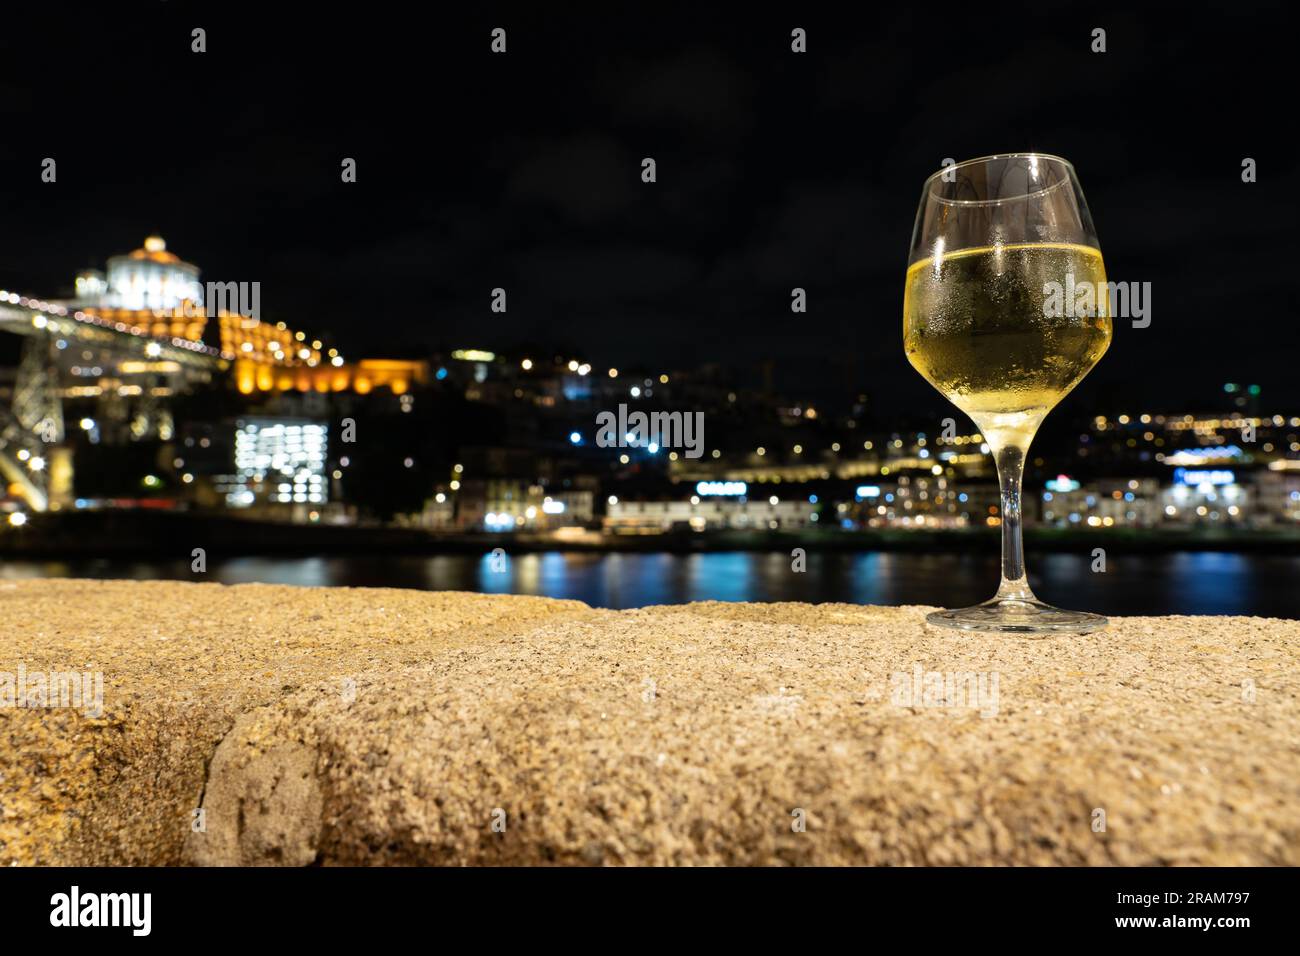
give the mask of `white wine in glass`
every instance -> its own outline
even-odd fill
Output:
[[[1104,266],[1090,217],[1072,166],[1062,158],[1038,154],[1012,154],[975,159],[949,167],[927,180],[920,205],[905,285],[904,338],[908,360],[930,383],[977,424],[996,459],[1001,489],[1002,579],[996,596],[981,605],[930,614],[930,623],[954,628],[1028,633],[1085,632],[1106,626],[1105,619],[1092,613],[1058,610],[1036,599],[1026,580],[1021,537],[1021,477],[1028,448],[1044,417],[1094,366],[1110,344],[1112,329]]]

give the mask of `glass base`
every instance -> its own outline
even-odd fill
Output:
[[[1008,599],[996,597],[981,604],[965,608],[933,612],[926,617],[927,622],[936,626],[963,630],[1045,635],[1056,633],[1086,633],[1102,629],[1108,624],[1106,617],[1088,612],[1057,609],[1036,599]]]

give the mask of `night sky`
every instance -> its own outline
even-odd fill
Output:
[[[485,4],[468,16],[401,4],[359,23],[367,7],[308,6],[296,21],[268,21],[269,3],[244,16],[176,2],[129,4],[0,30],[0,286],[42,296],[68,295],[74,272],[135,248],[154,230],[208,279],[261,281],[263,317],[332,336],[350,357],[449,347],[516,348],[532,342],[607,365],[672,371],[711,361],[752,382],[760,361],[774,360],[778,385],[795,394],[844,397],[866,389],[881,413],[945,407],[902,355],[902,280],[921,183],[943,159],[1031,149],[1065,155],[1077,166],[1113,280],[1153,282],[1152,327],[1119,328],[1110,352],[1072,401],[1100,410],[1209,406],[1224,380],[1262,384],[1266,411],[1295,408],[1300,205],[1295,146],[1294,30],[1279,5],[1229,4],[1201,14],[1184,5],[1146,13],[1006,4],[884,6],[841,13],[794,3],[781,15],[647,3],[593,15]],[[808,289],[809,314],[790,314],[791,287]],[[490,289],[507,288],[508,314],[489,312]],[[207,28],[208,53],[190,53],[191,27]],[[807,29],[809,53],[790,53],[790,30]],[[58,183],[40,183],[42,157],[57,158]],[[357,158],[358,183],[340,183],[342,158]],[[490,53],[490,30],[507,29],[508,53]],[[640,159],[657,159],[658,183],[641,183]],[[1106,28],[1108,53],[1090,53],[1091,30]],[[1257,159],[1259,182],[1241,183],[1241,160]]]

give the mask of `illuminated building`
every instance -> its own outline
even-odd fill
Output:
[[[222,353],[236,356],[236,381],[243,382],[240,370],[258,364],[315,368],[323,364],[319,340],[309,340],[305,332],[289,328],[284,322],[270,323],[232,313],[222,313],[218,318],[218,328]]]
[[[614,533],[655,534],[678,530],[788,530],[806,528],[815,520],[816,505],[801,499],[784,500],[732,498],[719,497],[704,499],[694,496],[692,500],[648,501],[612,501],[608,504],[603,526]]]
[[[289,360],[261,359],[250,357],[237,359],[233,365],[236,387],[244,394],[259,392],[353,392],[363,395],[378,389],[386,389],[396,395],[406,394],[413,386],[427,384],[429,364],[421,360],[366,359],[355,363],[325,364],[302,360],[290,365]],[[258,354],[261,346],[243,352]]]
[[[455,499],[444,492],[440,491],[426,500],[423,510],[413,515],[398,515],[395,520],[400,524],[411,527],[419,527],[428,530],[449,530],[455,526]]]
[[[153,235],[146,238],[142,248],[108,259],[107,275],[95,270],[85,270],[76,276],[74,304],[81,307],[78,314],[99,325],[140,336],[196,343],[202,341],[207,320],[199,268],[168,251],[162,237]]]
[[[1233,524],[1244,522],[1248,516],[1249,506],[1247,490],[1238,484],[1235,472],[1224,469],[1197,469],[1177,468],[1174,484],[1161,493],[1164,521],[1181,524]]]
[[[994,469],[981,435],[961,435],[942,443],[936,442],[932,453],[923,440],[905,447],[901,440],[882,449],[867,447],[849,452],[820,450],[816,455],[802,445],[787,461],[779,461],[772,447],[761,445],[742,456],[731,454],[725,457],[710,455],[694,460],[671,455],[667,471],[674,482],[713,480],[745,482],[751,487],[765,483],[800,483],[830,480],[859,481],[909,470],[939,471],[967,478],[994,477]]]
[[[1102,479],[1085,485],[1062,476],[1049,482],[1040,497],[1041,523],[1061,527],[1102,527],[1129,526],[1150,527],[1168,519],[1168,513],[1162,513],[1168,492],[1162,493],[1157,479]]]
[[[539,485],[511,479],[467,480],[459,489],[456,520],[458,525],[471,530],[503,531],[537,531],[590,523],[593,519],[594,493],[589,490],[573,489],[549,491]]]
[[[234,457],[235,473],[222,483],[227,505],[236,508],[244,508],[259,504],[302,506],[294,510],[306,511],[307,507],[324,505],[328,499],[328,487],[325,472],[327,456],[327,426],[323,423],[290,419],[246,418],[236,423]]]
[[[78,299],[87,304],[113,309],[138,310],[175,310],[189,306],[201,311],[203,303],[203,291],[197,266],[183,261],[167,250],[165,241],[158,235],[146,237],[143,247],[125,255],[114,256],[108,260],[107,276],[103,279],[93,270],[78,275],[76,285]]]
[[[204,342],[209,316],[199,269],[168,251],[164,240],[157,235],[146,238],[143,248],[110,259],[106,276],[94,270],[83,271],[76,278],[76,314],[98,325],[137,336],[171,340],[173,345]],[[335,349],[324,355],[322,341],[283,323],[264,322],[256,317],[226,310],[221,303],[228,297],[214,293],[211,309],[216,321],[217,354],[227,361],[233,360],[236,385],[243,394],[271,390],[338,391],[353,387],[362,392],[370,385],[397,383],[395,390],[408,388],[416,373],[405,370],[399,373],[382,366],[363,375],[347,373],[346,384],[336,383],[345,362]],[[299,376],[298,370],[313,371],[319,368],[330,374]],[[276,369],[293,369],[287,376]]]
[[[1250,492],[1254,506],[1252,516],[1255,523],[1262,525],[1295,525],[1300,523],[1300,472],[1294,470],[1274,469],[1256,474],[1251,484]]]
[[[88,306],[83,310],[85,315],[98,323],[137,335],[163,339],[178,339],[189,342],[202,342],[207,320],[202,310],[179,307],[173,310],[134,310]]]
[[[84,270],[75,279],[75,303],[92,321],[138,335],[198,342],[202,340],[206,320],[203,287],[199,280],[200,269],[169,252],[162,237],[155,235],[146,238],[143,247],[128,254],[110,257],[106,275],[96,270]]]
[[[854,502],[837,504],[834,520],[843,529],[890,527],[944,529],[998,525],[1000,518],[1000,493],[997,485],[991,482],[964,482],[959,484],[943,477],[923,476],[900,476],[894,481],[875,481],[857,486],[854,491]]]

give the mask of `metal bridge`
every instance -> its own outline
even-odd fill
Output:
[[[0,290],[0,330],[25,337],[9,406],[0,405],[0,476],[37,512],[51,507],[51,488],[58,483],[58,451],[65,434],[63,397],[95,398],[98,419],[107,426],[124,428],[136,438],[171,430],[165,403],[169,396],[209,381],[229,367],[234,356],[202,342],[148,335],[145,328],[89,311],[73,310],[59,304]]]
[[[65,443],[64,399],[94,400],[94,420],[101,439],[111,443],[172,436],[170,398],[228,375],[239,393],[251,397],[288,392],[321,396],[342,391],[363,395],[382,388],[397,396],[428,380],[427,361],[370,359],[347,364],[334,348],[325,353],[323,343],[280,322],[273,324],[219,310],[211,323],[203,312],[76,308],[0,289],[0,330],[25,338],[9,407],[0,406],[0,475],[36,512],[58,507],[71,482],[70,452]],[[194,338],[207,327],[221,342],[220,348]]]

